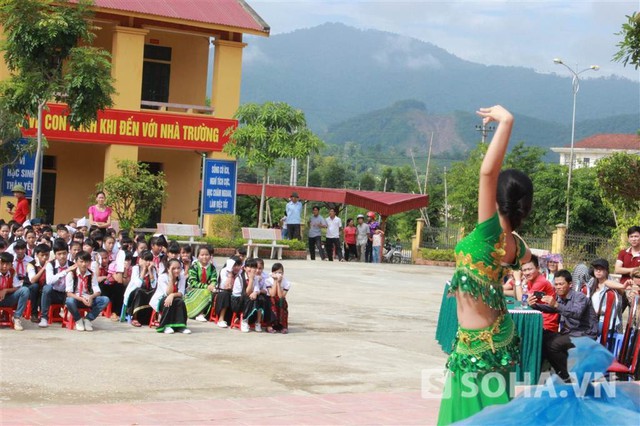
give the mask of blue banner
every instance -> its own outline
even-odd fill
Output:
[[[203,214],[235,214],[237,187],[236,189],[237,173],[236,161],[210,159],[206,159],[204,164],[203,201]]]
[[[19,184],[24,186],[27,198],[32,198],[33,176],[35,164],[35,154],[31,155],[25,154],[18,161],[12,165],[4,166],[3,168],[2,191],[2,195],[9,196],[13,195],[12,191],[11,191],[14,186]]]

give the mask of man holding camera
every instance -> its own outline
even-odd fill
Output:
[[[28,200],[26,198],[26,193],[25,189],[23,185],[18,184],[13,187],[12,191],[17,200],[17,205],[14,206],[12,202],[7,202],[7,212],[13,215],[13,220],[22,225],[26,220],[30,213],[30,208]]]
[[[572,275],[568,270],[561,270],[555,273],[554,280],[556,297],[544,295],[539,299],[535,296],[528,298],[529,305],[534,309],[549,313],[561,314],[559,330],[555,331],[545,330],[543,334],[543,355],[550,363],[558,375],[565,381],[569,381],[569,375],[567,369],[568,350],[574,346],[571,341],[571,337],[589,337],[593,339],[597,338],[598,326],[597,316],[588,297],[581,292],[577,292],[571,289]]]

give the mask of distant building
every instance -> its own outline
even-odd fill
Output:
[[[632,154],[640,154],[640,136],[632,134],[597,134],[579,141],[574,144],[574,168],[588,167],[592,167],[601,159],[617,152],[624,152]],[[568,165],[570,160],[571,150],[570,146],[558,148],[551,148],[552,151],[560,154],[560,165]]]

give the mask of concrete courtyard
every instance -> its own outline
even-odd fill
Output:
[[[94,321],[94,332],[69,331],[57,325],[42,330],[30,322],[22,333],[4,328],[0,330],[0,382],[4,391],[0,397],[0,424],[385,424],[434,423],[440,401],[420,398],[422,369],[443,368],[446,358],[433,338],[443,287],[453,270],[449,268],[405,265],[324,262],[318,261],[285,261],[285,275],[293,284],[289,295],[290,331],[289,335],[258,333],[216,328],[212,323],[189,322],[193,335],[162,335],[147,327],[135,328],[103,318]],[[223,265],[224,259],[216,258],[216,265]],[[266,261],[266,271],[274,261]]]

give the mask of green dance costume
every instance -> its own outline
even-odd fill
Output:
[[[192,319],[201,314],[205,315],[209,312],[212,305],[213,296],[212,292],[208,289],[209,284],[215,286],[217,282],[217,272],[213,264],[209,264],[204,267],[197,261],[190,266],[188,271],[187,284],[188,289],[184,299],[188,317]]]
[[[509,373],[519,361],[519,340],[512,320],[507,310],[501,282],[507,267],[519,268],[519,259],[527,252],[523,241],[519,239],[515,265],[505,265],[500,262],[505,254],[505,241],[506,233],[502,230],[497,212],[489,219],[477,225],[473,232],[459,242],[455,247],[456,269],[451,281],[450,298],[458,291],[468,293],[499,313],[498,317],[492,325],[481,329],[466,329],[458,327],[454,348],[447,362],[448,371],[438,419],[438,425],[446,425],[469,417],[490,405],[501,404],[509,401]],[[502,391],[498,392],[497,388],[500,377],[504,378]],[[462,377],[464,373],[473,373],[467,377]]]

